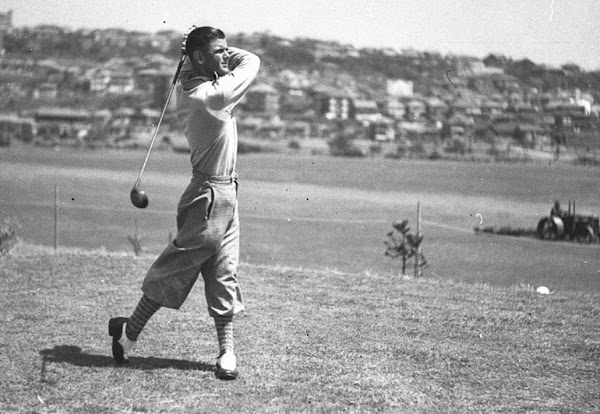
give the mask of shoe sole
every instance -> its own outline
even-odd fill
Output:
[[[217,366],[215,373],[216,378],[220,379],[221,380],[234,380],[238,378],[239,374],[238,370],[230,371],[232,370],[225,370]]]
[[[108,331],[109,334],[112,338],[112,353],[113,357],[118,364],[123,364],[128,362],[124,355],[124,350],[121,344],[118,342],[121,337],[122,333],[123,325],[128,322],[128,318],[113,318],[109,320]]]

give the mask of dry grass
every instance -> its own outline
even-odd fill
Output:
[[[131,363],[126,367],[115,366],[110,355],[110,340],[105,329],[110,316],[128,315],[139,298],[139,284],[153,257],[108,253],[104,251],[54,250],[21,245],[0,259],[0,328],[3,332],[0,357],[0,412],[78,413],[309,412],[407,412],[411,413],[520,412],[599,412],[600,379],[600,295],[569,292],[540,296],[528,287],[504,288],[362,274],[244,265],[240,269],[248,310],[235,325],[241,376],[236,382],[219,382],[212,373],[216,344],[214,328],[206,313],[201,284],[197,285],[181,311],[160,310],[142,334]]]

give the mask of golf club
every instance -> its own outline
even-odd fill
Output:
[[[148,161],[152,149],[169,102],[176,85],[177,80],[185,59],[185,54],[182,55],[168,93],[167,98],[158,122],[155,129],[144,161],[138,177],[130,193],[130,200],[135,207],[143,209],[147,207],[149,203],[148,194],[139,188],[142,176]]]

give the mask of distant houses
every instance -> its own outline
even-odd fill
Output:
[[[384,141],[427,141],[444,144],[484,138],[490,142],[497,139],[516,140],[526,146],[534,147],[559,142],[598,140],[599,106],[589,93],[556,88],[542,93],[532,85],[525,86],[514,76],[503,72],[499,56],[482,59],[451,56],[447,58],[436,57],[438,63],[419,73],[434,56],[412,50],[376,49],[369,48],[357,50],[350,46],[304,39],[297,55],[292,53],[295,42],[283,39],[271,39],[282,51],[298,59],[297,66],[263,70],[236,110],[240,134],[273,140],[317,137],[329,139],[342,131],[352,131],[352,137],[376,141],[375,146]],[[169,90],[176,62],[155,51],[144,58],[113,57],[102,63],[89,61],[68,67],[61,59],[0,57],[0,71],[21,80],[0,84],[0,93],[8,97],[3,106],[8,113],[0,119],[0,136],[4,145],[17,136],[28,136],[40,142],[69,142],[76,144],[103,141],[116,146],[143,145],[157,121]],[[177,33],[166,31],[153,35],[138,32],[127,33],[121,29],[82,31],[76,42],[82,47],[116,48],[130,45],[156,47],[164,51],[171,49]],[[377,73],[366,81],[336,63],[341,59],[349,59],[361,68],[359,59],[376,57],[393,60],[399,73]],[[182,142],[182,132],[174,116],[175,99],[171,99],[160,136],[168,136],[170,142]],[[64,35],[64,29],[54,26],[40,26],[35,34],[45,40]],[[261,55],[268,49],[263,43],[268,36],[253,34],[239,39],[251,42],[254,50]],[[0,15],[0,31],[12,30],[11,15]],[[533,62],[523,61],[523,70],[537,69]],[[11,106],[18,101],[23,112],[18,114]],[[453,70],[440,69],[440,62],[450,64]]]
[[[463,93],[452,100],[443,100],[435,96],[425,97],[415,93],[411,96],[390,97],[383,101],[365,98],[328,86],[280,88],[266,82],[258,82],[248,92],[239,107],[238,116],[241,132],[255,136],[272,139],[287,137],[330,137],[335,129],[333,122],[352,122],[362,129],[362,137],[376,141],[394,141],[400,136],[463,139],[473,136],[476,129],[484,129],[495,136],[518,140],[521,144],[534,148],[556,142],[565,142],[597,132],[597,118],[592,114],[592,105],[572,100],[531,100],[537,104],[522,101],[511,103],[499,101],[498,97],[479,98]],[[158,109],[121,107],[113,110],[91,111],[80,109],[44,106],[20,117],[14,115],[0,119],[0,134],[5,145],[14,136],[37,137],[39,141],[79,143],[102,138],[114,145],[143,145],[160,115]],[[91,71],[90,86],[96,93],[113,94],[126,94],[135,91],[134,75],[124,72],[108,75],[106,70]],[[140,72],[138,76],[143,80],[147,92],[155,96],[154,102],[163,104],[170,77],[169,72],[153,69]],[[33,98],[48,103],[57,97],[59,88],[55,82],[45,82],[33,91]],[[173,142],[180,141],[171,106],[164,122],[162,135],[171,135]],[[24,133],[23,124],[31,125]],[[17,119],[27,119],[25,123]]]

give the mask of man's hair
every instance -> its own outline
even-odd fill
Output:
[[[210,44],[213,40],[218,39],[225,39],[225,34],[219,29],[207,26],[199,27],[194,29],[188,34],[185,47],[186,54],[191,57],[194,51],[199,50],[203,52],[207,51]]]

